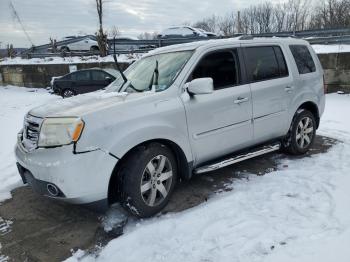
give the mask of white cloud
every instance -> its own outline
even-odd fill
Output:
[[[262,0],[251,0],[249,1],[241,0],[144,0],[122,1],[112,0],[105,3],[105,27],[110,28],[115,25],[124,33],[135,36],[145,31],[160,31],[168,26],[182,24],[186,22],[193,22],[213,14],[222,15],[261,1]],[[12,0],[28,32],[33,41],[36,45],[47,43],[50,37],[59,39],[68,35],[75,35],[81,32],[89,34],[93,34],[97,28],[97,17],[95,9],[95,0],[16,0]],[[9,5],[9,0],[0,0],[0,40],[3,44],[12,43],[17,47],[27,47],[30,45],[16,20],[12,17]]]

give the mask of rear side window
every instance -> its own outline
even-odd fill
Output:
[[[309,51],[306,45],[290,45],[290,49],[295,60],[299,73],[300,74],[305,74],[315,72],[316,70],[315,64]]]
[[[286,63],[285,58],[282,51],[280,47],[276,46],[275,45],[274,49],[278,64],[279,68],[280,77],[285,77],[289,75],[288,69]]]
[[[263,46],[259,47],[251,47],[245,48],[245,52],[247,72],[249,78],[251,82],[256,82],[261,81],[283,77],[288,75],[288,70],[284,60],[282,52],[279,47],[267,46]]]

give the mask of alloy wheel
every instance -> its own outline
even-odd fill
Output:
[[[68,89],[69,90],[65,90],[63,93],[63,97],[67,98],[70,97],[74,96],[74,92],[73,91]]]
[[[166,156],[162,155],[158,155],[151,160],[146,166],[143,173],[140,186],[142,198],[145,204],[151,207],[157,206],[161,204],[167,197],[173,182],[173,171],[170,160]]]
[[[314,135],[314,128],[312,119],[309,117],[303,117],[298,124],[296,131],[296,141],[298,145],[301,149],[307,148],[311,143]]]

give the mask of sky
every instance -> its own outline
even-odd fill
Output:
[[[118,0],[106,0],[104,7],[104,23],[107,30],[115,26],[119,29],[122,34],[128,36],[137,36],[143,32],[159,32],[170,26],[191,23],[212,15],[212,14],[221,15],[244,8],[262,1],[263,0],[126,0],[122,1]],[[95,4],[95,0],[11,0],[24,26],[34,45],[38,45],[48,43],[50,37],[60,40],[65,36],[83,34],[93,34],[97,31],[98,23]],[[4,48],[6,44],[11,43],[16,47],[27,47],[31,46],[10,8],[10,0],[0,0],[0,48]],[[280,0],[274,0],[275,3]]]

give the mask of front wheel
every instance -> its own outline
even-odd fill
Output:
[[[67,98],[71,97],[75,95],[75,92],[73,90],[69,89],[66,89],[62,91],[61,95],[63,98]]]
[[[311,112],[307,110],[302,109],[298,110],[294,117],[289,131],[283,142],[283,146],[286,152],[295,155],[300,155],[304,154],[309,150],[313,143],[316,135],[316,125],[315,116]]]
[[[153,143],[148,145],[142,146],[133,151],[123,164],[119,174],[122,179],[122,203],[124,207],[133,214],[141,218],[153,216],[161,211],[167,204],[175,186],[177,179],[177,165],[176,160],[171,150],[167,147],[158,143]]]

